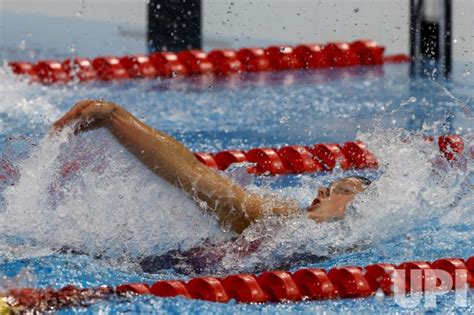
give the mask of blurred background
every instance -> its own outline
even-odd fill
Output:
[[[388,54],[395,53],[408,53],[409,45],[409,0],[403,0],[262,0],[202,0],[203,46],[205,50],[227,47],[236,48],[244,46],[262,46],[270,44],[293,44],[305,42],[324,43],[330,41],[349,41],[362,38],[372,39],[386,46]],[[2,0],[0,6],[0,58],[7,59],[20,56],[25,60],[35,60],[39,58],[60,58],[78,55],[86,57],[93,57],[99,55],[118,55],[130,53],[143,53],[147,51],[147,0]],[[474,0],[455,0],[453,4],[453,59],[459,61],[474,60],[474,41],[472,12],[474,12]]]

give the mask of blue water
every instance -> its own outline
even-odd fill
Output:
[[[247,149],[256,146],[282,146],[288,144],[309,144],[363,139],[382,163],[379,171],[361,173],[375,180],[371,191],[359,197],[344,221],[317,225],[301,217],[287,222],[264,223],[248,229],[241,237],[249,240],[263,236],[265,240],[260,249],[248,257],[237,259],[230,254],[222,264],[205,273],[218,275],[274,268],[294,254],[307,253],[328,256],[328,260],[311,264],[292,263],[293,269],[310,266],[328,268],[339,265],[365,265],[378,262],[398,263],[410,260],[433,260],[443,257],[468,257],[473,255],[473,159],[462,160],[454,167],[444,164],[434,167],[432,161],[437,159],[437,149],[423,142],[419,135],[457,133],[463,136],[468,150],[473,147],[473,107],[474,86],[473,65],[458,64],[452,82],[408,79],[408,65],[394,65],[309,72],[284,72],[231,77],[221,80],[203,78],[60,86],[42,86],[21,81],[5,69],[0,70],[0,138],[3,160],[15,166],[19,174],[3,184],[1,195],[0,222],[0,285],[6,285],[6,279],[19,285],[60,287],[69,284],[85,287],[175,278],[185,279],[189,276],[168,269],[151,275],[141,272],[135,258],[149,254],[160,254],[172,249],[186,249],[209,241],[218,243],[236,236],[219,227],[211,216],[202,213],[182,194],[151,174],[120,147],[106,131],[94,131],[75,137],[65,134],[59,139],[47,137],[49,125],[77,101],[86,98],[102,98],[119,103],[154,127],[171,134],[195,151],[216,151],[229,148]],[[412,309],[402,309],[392,297],[259,305],[223,304],[142,296],[131,300],[117,299],[101,302],[88,308],[66,309],[61,312],[96,313],[134,312],[167,313],[312,313],[330,312],[357,313],[364,312],[383,313],[432,311],[421,303]],[[340,172],[256,179],[237,167],[226,173],[250,189],[294,198],[304,205],[311,201],[318,187],[344,175]],[[439,298],[437,312],[456,311],[469,312],[474,311],[472,298],[467,308],[456,308],[453,295],[449,294]],[[65,179],[58,176],[62,163],[78,158],[84,164],[78,173]],[[59,254],[54,250],[68,244],[83,251],[85,255]]]

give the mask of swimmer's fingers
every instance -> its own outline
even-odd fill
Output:
[[[92,100],[85,100],[77,103],[73,108],[57,121],[53,124],[53,128],[57,131],[61,131],[65,126],[73,122],[78,121],[78,123],[76,127],[77,131],[85,129],[94,124],[100,120],[105,120],[109,118],[117,106],[114,104],[109,102]]]
[[[102,128],[102,127],[106,127],[107,123],[107,122],[102,120],[98,120],[93,122],[89,121],[85,121],[79,122],[74,126],[74,134],[79,134],[77,133],[89,131]]]
[[[101,120],[105,120],[111,117],[112,113],[114,112],[117,105],[109,102],[101,101],[93,101],[90,105],[83,108],[79,114],[78,118],[81,120],[88,120],[91,122],[93,122]]]
[[[82,114],[83,110],[91,105],[94,101],[92,100],[84,100],[77,103],[65,114],[53,124],[53,128],[57,131],[61,131],[64,127],[65,126],[69,124],[73,121],[78,120]]]

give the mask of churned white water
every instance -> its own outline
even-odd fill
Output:
[[[20,177],[16,184],[5,189],[4,194],[6,211],[2,215],[6,234],[10,235],[21,236],[35,243],[58,248],[65,246],[85,251],[87,253],[114,256],[132,256],[159,247],[161,251],[196,245],[210,237],[218,237],[221,233],[217,223],[212,217],[199,210],[192,200],[181,191],[156,176],[138,162],[119,145],[107,131],[94,131],[78,137],[66,131],[59,137],[46,136],[33,151],[31,155],[18,166]]]
[[[425,143],[421,135],[408,134],[398,129],[380,130],[367,134],[360,134],[358,138],[365,141],[378,158],[381,165],[379,170],[380,175],[369,187],[365,193],[358,195],[342,221],[317,224],[303,217],[281,224],[280,228],[270,230],[264,244],[249,261],[257,265],[263,261],[278,264],[272,257],[291,258],[296,253],[319,256],[332,257],[340,253],[364,249],[369,246],[389,240],[394,237],[402,238],[417,227],[434,225],[439,220],[444,224],[457,224],[472,223],[472,214],[474,199],[472,177],[474,164],[472,159],[462,159],[453,166],[441,157],[436,145]],[[291,194],[296,195],[308,204],[314,197],[319,180],[315,178],[310,182],[306,182],[300,187],[291,189]],[[261,229],[245,231],[243,237],[254,239]],[[473,146],[472,138],[467,138],[466,147]],[[227,267],[231,270],[233,262],[229,258]],[[338,178],[341,174],[332,176]]]
[[[66,100],[86,98],[88,87],[75,87],[53,88],[21,82],[3,69],[0,73],[0,92],[4,98],[0,101],[1,128],[4,139],[3,161],[16,170],[5,183],[1,195],[3,204],[0,213],[0,243],[2,248],[35,248],[28,252],[32,255],[40,253],[39,249],[57,249],[68,247],[91,255],[123,259],[198,246],[208,240],[217,244],[236,236],[220,227],[213,216],[201,211],[186,194],[157,177],[131,155],[105,130],[97,130],[75,135],[68,129],[58,135],[48,134],[49,125],[67,109]],[[256,224],[247,229],[239,238],[248,240],[263,239],[263,244],[251,256],[235,258],[235,253],[228,253],[222,264],[223,269],[251,268],[265,264],[268,268],[299,253],[330,257],[342,252],[358,250],[398,235],[403,235],[431,221],[447,225],[472,223],[473,198],[472,187],[473,159],[460,159],[453,165],[442,159],[435,145],[425,143],[421,132],[409,132],[397,127],[374,126],[370,131],[357,133],[357,138],[365,142],[378,158],[381,166],[379,170],[368,175],[375,180],[366,193],[358,195],[343,221],[318,224],[305,218],[303,209],[300,217],[282,220],[273,218]],[[273,190],[269,186],[279,179],[266,178],[267,186],[256,188],[253,180],[237,167],[226,174],[255,190],[270,191],[284,197],[292,197],[305,206],[314,198],[319,185],[345,175],[340,171],[324,175],[303,175],[295,180],[296,184]],[[166,119],[192,123],[195,108],[187,110],[180,108],[183,112],[176,117],[167,116]],[[90,87],[93,96],[104,93],[111,97],[114,93],[100,87]],[[473,147],[473,137],[469,133],[465,137],[467,151]],[[202,109],[213,96],[206,96],[196,106]],[[219,106],[224,115],[230,115],[236,109]],[[269,111],[280,117],[276,104],[269,104]],[[29,134],[25,138],[7,137],[11,134]],[[164,110],[171,111],[169,103]],[[186,100],[193,95],[185,95]]]

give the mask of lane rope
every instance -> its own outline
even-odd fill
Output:
[[[339,144],[329,143],[310,146],[292,145],[283,147],[278,149],[265,147],[255,148],[246,151],[240,150],[225,150],[214,153],[206,152],[195,152],[194,154],[198,161],[212,168],[224,171],[234,164],[248,162],[254,164],[246,169],[248,173],[260,176],[267,176],[297,174],[307,174],[321,172],[330,172],[339,167],[342,171],[355,170],[373,170],[379,168],[379,163],[374,154],[370,151],[365,143],[356,140]],[[442,157],[451,162],[457,161],[459,157],[463,156],[474,159],[474,147],[465,149],[464,140],[460,135],[442,135],[437,138],[438,148]],[[10,162],[6,160],[1,163],[0,172],[0,182],[13,184],[19,176],[18,169]],[[73,159],[63,163],[60,172],[63,177],[73,176],[81,169],[81,159]],[[434,137],[424,137],[427,143],[434,144]]]
[[[66,286],[58,290],[50,289],[28,288],[12,289],[0,293],[0,314],[27,310],[48,311],[74,306],[87,306],[95,302],[117,295],[150,294],[161,297],[173,297],[178,296],[215,302],[226,302],[232,299],[245,303],[254,303],[296,301],[311,299],[355,298],[371,296],[378,292],[388,295],[392,295],[397,292],[420,292],[474,287],[474,256],[466,260],[459,258],[449,258],[439,259],[433,262],[419,261],[406,262],[399,265],[381,263],[363,267],[350,266],[334,267],[327,272],[319,268],[306,268],[293,272],[279,270],[266,272],[259,274],[236,274],[221,278],[208,276],[193,278],[187,282],[180,280],[163,280],[152,284],[142,283],[126,283],[116,287],[102,286],[94,288],[81,288],[71,285]],[[277,150],[272,148],[255,148],[245,152],[237,150],[222,151],[212,155],[207,153],[206,158],[212,157],[212,167],[225,169],[232,164],[247,161],[256,163],[257,173],[263,170],[266,175],[271,170],[272,174],[282,174],[290,171],[301,172],[327,170],[338,163],[342,168],[375,167],[379,164],[365,144],[358,141],[351,141],[341,145],[331,144],[318,144],[310,148],[301,146],[288,146]],[[455,161],[464,150],[464,142],[460,135],[444,135],[438,137],[438,146],[443,156],[450,161]],[[434,137],[425,137],[426,142],[435,143]],[[451,282],[442,281],[447,275],[451,277]],[[418,281],[411,282],[412,277],[418,277]],[[414,275],[410,274],[413,270],[418,272]]]
[[[380,65],[386,62],[398,63],[407,61],[407,55],[384,56],[384,47],[371,40],[358,40],[350,43],[334,42],[323,45],[317,44],[303,44],[296,46],[272,46],[265,48],[243,48],[239,50],[223,49],[212,50],[208,53],[200,50],[186,50],[178,52],[159,52],[148,55],[128,55],[120,57],[108,56],[102,56],[91,59],[79,57],[65,60],[41,60],[36,63],[21,61],[13,61],[8,64],[15,74],[27,76],[33,81],[45,84],[66,83],[73,81],[85,82],[92,81],[111,81],[146,78],[173,78],[182,76],[201,75],[208,75],[223,76],[236,73],[293,70],[303,70],[362,65]]]
[[[247,169],[247,172],[259,175],[274,175],[325,172],[331,171],[338,166],[344,171],[352,169],[359,170],[363,170],[376,169],[379,165],[377,159],[374,154],[370,152],[366,144],[361,141],[352,141],[341,144],[318,144],[311,146],[303,146],[299,145],[285,146],[279,149],[271,148],[254,148],[247,151],[237,150],[226,150],[215,153],[203,152],[193,153],[199,161],[207,166],[221,170],[225,170],[235,163],[250,162],[256,165]],[[443,135],[438,137],[438,147],[441,153],[447,160],[451,161],[456,160],[457,156],[463,154],[464,150],[464,142],[461,136],[457,135]],[[425,141],[429,143],[434,143],[434,137],[425,137]]]
[[[87,306],[95,302],[114,296],[152,295],[165,298],[178,297],[225,303],[233,299],[240,303],[295,302],[305,300],[321,300],[347,298],[360,298],[372,296],[376,294],[392,295],[419,292],[444,292],[457,289],[465,290],[474,287],[474,256],[465,260],[461,258],[442,258],[433,262],[421,261],[404,262],[398,265],[387,263],[378,263],[363,267],[353,266],[332,267],[329,271],[319,268],[304,268],[293,272],[281,270],[264,272],[260,274],[234,274],[222,278],[207,276],[193,278],[188,281],[178,280],[161,280],[152,284],[144,283],[125,283],[114,288],[107,286],[92,288],[80,288],[70,285],[57,290],[49,288],[43,289],[26,288],[8,290],[0,301],[0,310],[32,310],[39,311],[56,310],[63,307],[80,306]]]

